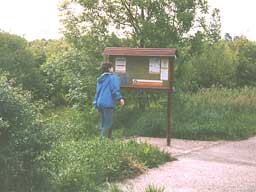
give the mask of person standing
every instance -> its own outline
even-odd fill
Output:
[[[117,102],[119,102],[122,107],[125,103],[120,91],[120,85],[118,77],[114,74],[113,73],[113,68],[112,63],[104,63],[100,66],[102,66],[102,72],[101,76],[97,78],[96,93],[95,97],[94,98],[93,105],[97,108],[100,113],[100,117],[101,121],[100,124],[101,136],[111,138],[112,136],[112,125],[113,111],[115,107]]]

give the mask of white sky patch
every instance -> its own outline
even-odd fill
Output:
[[[29,40],[39,39],[43,38],[48,39],[52,38],[53,39],[58,38],[61,36],[58,31],[60,27],[58,7],[57,7],[59,0],[0,0],[0,29],[4,31],[22,36]]]
[[[209,4],[212,8],[216,8],[220,9],[221,18],[222,26],[222,34],[229,33],[232,37],[237,36],[245,35],[248,39],[256,41],[256,28],[255,21],[254,21],[256,17],[256,1],[254,0],[208,0]]]

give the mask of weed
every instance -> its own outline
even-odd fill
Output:
[[[145,192],[164,192],[164,187],[158,187],[153,185],[149,185],[145,190]]]

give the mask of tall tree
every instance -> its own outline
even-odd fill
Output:
[[[220,10],[216,8],[215,7],[212,11],[210,19],[210,21],[206,22],[205,17],[201,17],[200,20],[200,24],[205,34],[205,38],[209,43],[213,44],[218,42],[221,38],[221,25]]]
[[[205,14],[208,10],[207,4],[207,0],[63,0],[60,9],[63,15],[64,31],[66,38],[77,40],[79,36],[88,33],[103,38],[112,31],[118,31],[129,35],[138,47],[165,47],[171,44],[175,44],[187,33],[188,33],[194,24],[197,13]]]
[[[224,39],[226,40],[224,41],[232,41],[233,40],[232,36],[228,33],[225,33]]]
[[[256,71],[256,43],[254,42],[249,41],[246,37],[242,36],[240,37],[235,37],[233,41],[230,45],[236,52],[238,56],[239,60],[239,63],[237,69],[237,84],[240,86],[255,86],[256,84],[256,75],[255,77]]]
[[[30,90],[34,88],[30,85],[32,85],[35,79],[35,61],[32,54],[28,48],[28,42],[23,38],[18,36],[3,32],[0,32],[0,70],[7,72],[8,72],[9,76],[16,79],[17,83],[23,84],[25,88]]]

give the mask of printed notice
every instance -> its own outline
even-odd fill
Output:
[[[161,61],[161,70],[160,79],[163,80],[168,80],[168,59],[166,58],[162,58]]]
[[[160,58],[150,58],[149,63],[149,73],[158,74],[160,74],[160,61],[161,63]]]
[[[126,58],[124,57],[117,57],[115,60],[115,72],[120,73],[125,73],[126,71]]]

